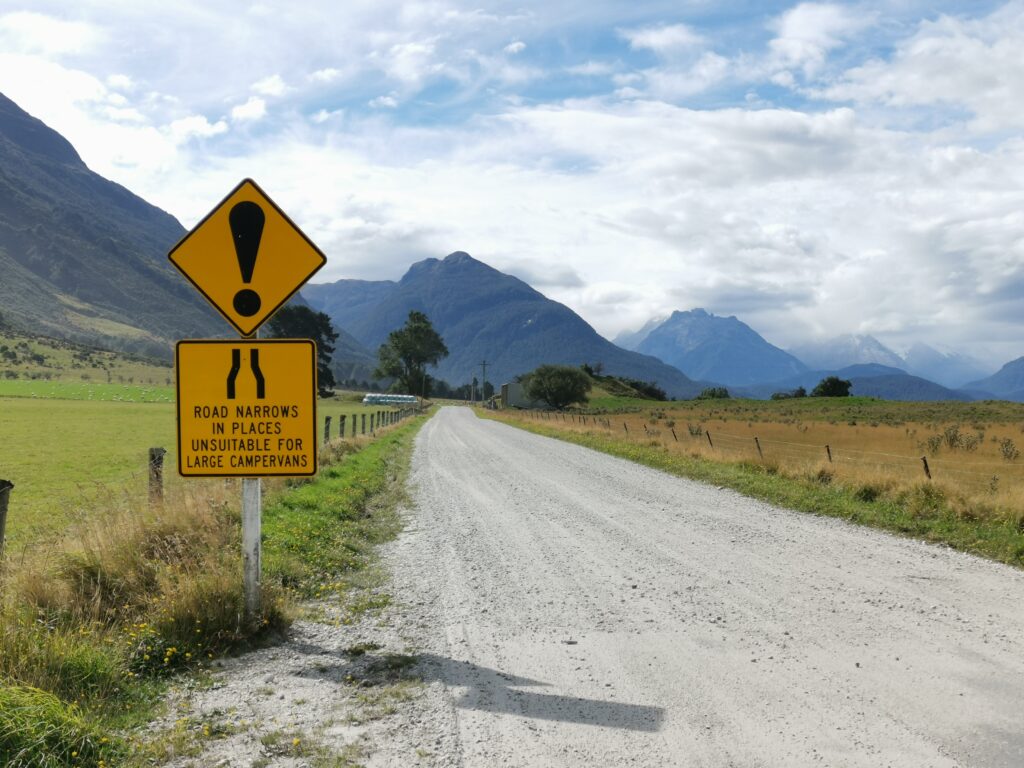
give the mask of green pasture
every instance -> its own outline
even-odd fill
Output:
[[[661,401],[615,396],[595,387],[582,410],[586,412],[634,412],[659,411],[670,412],[681,418],[703,419],[724,418],[754,421],[785,421],[789,419],[844,422],[854,421],[869,422],[874,421],[885,424],[919,423],[986,422],[1008,423],[1024,421],[1024,404],[998,400],[970,402],[948,401],[926,402],[904,402],[865,397],[831,398],[806,397],[781,400],[724,399]]]
[[[60,529],[81,510],[94,508],[105,496],[146,494],[148,448],[165,447],[165,483],[183,482],[177,475],[176,418],[172,389],[64,382],[11,380],[0,382],[0,476],[14,483],[7,526],[8,545],[14,547]],[[369,432],[369,413],[393,409],[382,406],[363,406],[353,394],[342,393],[318,402],[317,441],[323,441],[324,416],[332,416],[332,438],[338,438],[338,416],[346,415],[346,437],[351,438],[354,421],[366,413]],[[11,388],[36,386],[35,395],[10,396]]]
[[[105,493],[144,493],[146,480],[148,448],[160,446],[168,449],[167,466],[175,467],[175,415],[172,403],[152,403],[48,399],[2,398],[0,402],[0,477],[14,482],[7,524],[8,544],[14,547],[39,535],[58,530],[79,510],[93,506]]]
[[[119,402],[134,403],[174,403],[175,389],[169,386],[120,384],[112,384],[89,381],[28,379],[0,380],[0,397],[7,398],[50,399]]]

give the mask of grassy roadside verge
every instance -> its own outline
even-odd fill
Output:
[[[857,523],[951,547],[1018,567],[1024,567],[1024,526],[1020,520],[990,518],[979,515],[958,501],[954,492],[940,484],[923,481],[890,493],[886,487],[863,485],[849,486],[837,481],[826,467],[804,472],[787,472],[775,464],[749,461],[713,461],[700,456],[671,452],[655,441],[646,442],[629,441],[596,431],[573,431],[531,421],[514,415],[485,413],[489,417],[534,433],[574,443],[677,475],[733,489],[748,496],[798,511],[841,518]]]
[[[152,765],[207,734],[147,734],[144,726],[158,713],[160,696],[172,674],[200,672],[211,659],[269,641],[289,625],[299,600],[328,589],[340,592],[373,564],[372,547],[398,533],[397,507],[414,436],[426,417],[419,417],[378,433],[376,440],[337,441],[326,451],[319,475],[311,481],[267,483],[264,512],[264,612],[253,623],[243,620],[237,487],[220,481],[198,482],[168,501],[160,513],[126,503],[83,516],[62,541],[33,557],[2,564],[0,584],[0,766],[73,766]]]

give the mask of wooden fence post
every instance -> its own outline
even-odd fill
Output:
[[[676,434],[674,430],[674,428],[670,428],[671,431],[675,442],[678,442],[678,439]]]
[[[826,443],[825,448],[826,452],[829,463],[833,462],[830,446]]]
[[[329,414],[325,418],[325,422],[323,442],[326,444],[330,442],[330,435],[332,418]]]
[[[0,555],[2,555],[4,547],[6,522],[10,494],[15,485],[10,481],[0,479]]]
[[[762,450],[760,446],[758,438],[755,435],[754,440],[760,459],[763,461],[764,457],[763,456]]]
[[[345,435],[346,415],[339,415],[339,435],[341,439],[344,439]]]
[[[164,496],[163,491],[163,463],[166,450],[161,447],[151,447],[148,452],[149,482],[149,502],[151,507],[162,505]]]
[[[705,432],[710,447],[713,449],[714,448],[711,436],[709,431]]]
[[[364,412],[361,416],[361,434],[364,435],[366,434],[366,415]]]
[[[628,435],[628,427],[626,423],[627,422],[623,422],[624,430],[627,435]]]
[[[921,459],[923,464],[924,471],[926,475],[927,479],[932,480],[932,475],[926,457],[922,455]]]

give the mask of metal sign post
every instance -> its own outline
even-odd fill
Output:
[[[260,608],[261,582],[261,527],[262,495],[261,478],[242,478],[242,535],[243,581],[246,616],[251,619],[259,614]]]
[[[178,450],[179,473],[185,477],[242,477],[242,543],[245,614],[252,622],[260,613],[262,476],[310,476],[316,474],[316,348],[311,340],[258,340],[258,328],[326,263],[326,257],[251,179],[245,179],[169,252],[169,260],[244,338],[237,341],[203,340],[179,341],[176,348]]]

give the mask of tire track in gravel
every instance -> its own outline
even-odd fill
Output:
[[[975,557],[835,521],[796,513],[477,417],[467,408],[444,408],[420,432],[412,465],[410,527],[386,550],[396,592],[406,606],[401,630],[423,650],[422,673],[429,691],[409,717],[435,724],[437,751],[419,754],[422,764],[475,766],[986,766],[1014,768],[1024,765],[1024,573]],[[389,764],[387,756],[410,753],[394,742],[374,763]],[[388,730],[400,742],[401,720]]]

